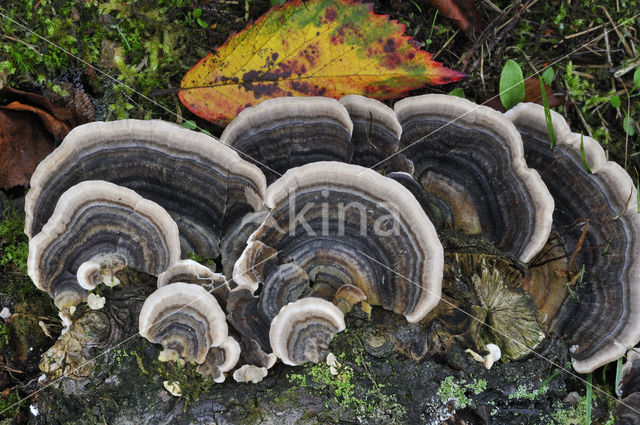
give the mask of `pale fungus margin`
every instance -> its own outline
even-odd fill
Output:
[[[25,207],[27,214],[26,233],[30,235],[29,272],[37,286],[49,292],[61,309],[73,309],[98,283],[115,284],[115,271],[127,266],[158,276],[158,288],[145,302],[139,317],[140,335],[163,346],[160,359],[197,362],[200,374],[221,383],[230,371],[237,382],[259,382],[279,358],[287,365],[336,360],[326,355],[332,338],[345,328],[344,316],[359,303],[367,313],[374,304],[403,315],[412,323],[421,322],[440,300],[445,256],[434,225],[482,235],[502,251],[530,264],[525,290],[537,292],[547,275],[532,271],[552,232],[575,226],[563,234],[568,278],[583,266],[584,285],[577,289],[579,304],[562,292],[563,303],[547,320],[568,340],[575,370],[584,374],[619,357],[640,339],[640,217],[635,209],[636,187],[622,167],[607,161],[597,141],[572,133],[563,118],[551,112],[558,146],[549,149],[543,111],[539,106],[519,105],[504,115],[452,96],[426,95],[397,101],[394,111],[378,101],[351,95],[338,101],[322,98],[282,98],[245,109],[226,129],[221,141],[162,122],[128,120],[118,123],[94,123],[75,129],[35,173]],[[122,234],[148,225],[134,216],[142,211],[155,226],[153,237],[163,259],[149,259],[147,251],[117,244],[116,250],[83,250],[59,267],[40,246],[55,233],[92,235],[82,223],[94,204],[99,212],[122,198],[131,198],[134,205],[108,212],[130,224]],[[233,280],[191,260],[180,260],[180,242],[191,251],[211,257],[222,256],[223,269]],[[88,207],[73,206],[69,194],[90,200],[89,186],[109,187],[117,201],[87,200]],[[73,182],[97,175],[122,155],[126,164],[106,178],[132,189],[105,182],[83,181],[62,194]],[[483,344],[490,354],[478,357],[488,369],[501,357],[500,346]],[[244,160],[225,143],[251,155],[256,166]],[[104,298],[91,295],[91,309],[103,305]],[[70,244],[59,244],[61,250],[78,248],[73,236]],[[58,198],[64,213],[47,205]],[[184,189],[178,179],[196,175]],[[346,162],[374,166],[379,172]],[[567,198],[581,201],[566,207]],[[545,334],[536,332],[536,345]],[[158,201],[168,212],[145,197]],[[177,190],[190,199],[176,197]],[[581,216],[589,222],[575,224]]]
[[[214,258],[219,254],[220,239],[226,227],[246,213],[257,209],[262,203],[262,195],[266,187],[265,178],[258,168],[243,159],[229,147],[202,133],[190,131],[175,124],[156,120],[123,120],[108,122],[94,122],[74,128],[65,138],[61,145],[39,164],[31,179],[31,188],[25,199],[25,232],[30,238],[38,233],[52,214],[54,205],[63,192],[73,185],[85,180],[106,180],[133,190],[165,208],[177,223],[180,233],[183,255],[193,251],[200,256]]]
[[[553,229],[560,237],[560,246],[569,260],[565,272],[569,283],[574,276],[582,284],[568,283],[574,287],[576,299],[565,293],[557,294],[565,299],[552,320],[551,328],[566,338],[570,347],[574,369],[581,373],[588,373],[622,356],[640,340],[640,215],[635,204],[637,190],[631,178],[621,166],[607,159],[604,150],[596,140],[572,132],[564,118],[551,110],[552,122],[556,140],[556,147],[551,147],[545,120],[544,108],[539,105],[527,103],[518,105],[504,115],[515,124],[522,135],[526,159],[531,167],[537,169],[555,200],[556,207],[553,217]]]
[[[28,274],[37,287],[48,292],[60,310],[67,309],[85,300],[88,291],[125,266],[153,275],[158,275],[181,257],[177,226],[165,210],[157,204],[142,197],[133,191],[104,181],[83,181],[63,193],[50,219],[40,232],[29,241]]]
[[[395,104],[394,109],[403,129],[401,141],[402,153],[413,163],[415,179],[430,193],[445,203],[451,211],[454,223],[449,223],[453,228],[471,234],[481,234],[503,251],[512,254],[526,263],[543,247],[549,236],[554,202],[545,185],[536,171],[529,168],[525,162],[521,137],[514,125],[497,111],[454,96],[429,94],[402,99]]]

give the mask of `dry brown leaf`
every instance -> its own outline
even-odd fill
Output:
[[[26,186],[29,182],[31,175],[40,161],[54,149],[53,138],[42,123],[38,116],[30,112],[15,111],[0,107],[0,187],[7,189],[17,186]]]
[[[62,140],[73,127],[94,120],[95,110],[88,96],[81,90],[72,86],[64,89],[70,92],[69,96],[54,104],[44,96],[7,87],[0,88],[0,99],[9,104],[0,107],[0,188],[7,189],[17,186],[24,186],[28,185],[31,175],[40,161],[53,150],[56,141]]]
[[[525,86],[525,97],[523,102],[531,102],[543,105],[540,87],[540,81],[539,77],[529,77],[524,80]],[[497,93],[495,93],[487,100],[480,103],[502,112],[506,112]],[[545,84],[545,89],[550,107],[555,107],[563,104],[564,102],[563,98],[556,96],[551,88]]]
[[[428,0],[432,5],[437,8],[440,13],[446,17],[454,21],[459,28],[470,38],[472,38],[477,35],[485,29],[487,25],[486,19],[474,4],[473,0]]]

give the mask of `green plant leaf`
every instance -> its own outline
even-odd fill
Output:
[[[555,133],[551,116],[549,103],[548,98],[546,92],[544,78],[539,79],[540,83],[540,90],[544,108],[545,119],[551,148],[555,147],[556,142]]]
[[[622,368],[623,364],[622,357],[619,357],[616,363],[616,374],[614,392],[620,397],[622,394],[620,390],[621,380],[622,382]]]
[[[611,97],[610,102],[613,107],[618,108],[619,108],[621,104],[621,100],[619,96],[615,95]]]
[[[456,87],[456,88],[452,90],[447,94],[449,95],[456,96],[462,98],[466,98],[465,95],[464,90],[460,87]]]
[[[195,8],[192,13],[193,18],[199,18],[202,14],[202,9],[199,8]]]
[[[551,84],[555,76],[553,67],[548,67],[542,74],[542,78],[547,86],[551,86]]]
[[[627,115],[623,120],[623,128],[627,135],[632,136],[635,134],[635,130],[634,123],[635,125],[634,119],[627,114]]]
[[[586,171],[590,174],[592,173],[590,168],[586,160],[586,156],[584,148],[584,141],[583,134],[581,134],[580,149],[580,155],[582,163]]]
[[[502,70],[499,84],[500,96],[501,101],[505,109],[509,110],[518,103],[523,101],[525,97],[525,85],[522,71],[519,65],[513,60],[509,59],[505,64]]]
[[[203,28],[207,28],[208,27],[208,23],[199,18],[196,19],[198,24]]]
[[[197,127],[197,125],[195,121],[191,120],[186,120],[182,122],[182,126],[187,129],[191,130],[195,130]]]
[[[592,382],[592,373],[589,373],[587,376],[586,400],[586,408],[585,421],[585,425],[591,425],[591,420],[592,400],[593,396],[592,391],[593,391]]]
[[[640,66],[636,67],[633,78],[634,84],[632,91],[636,89],[640,88]]]

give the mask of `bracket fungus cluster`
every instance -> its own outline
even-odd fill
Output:
[[[180,358],[202,364],[205,360],[211,348],[220,346],[227,341],[228,329],[225,315],[214,296],[199,285],[177,282],[160,287],[146,299],[139,316],[139,327],[140,335],[155,343],[161,343],[164,349],[160,357],[166,359],[175,359]]]
[[[37,287],[48,292],[60,309],[65,309],[77,304],[85,299],[87,292],[106,279],[113,279],[113,272],[127,266],[156,276],[180,258],[180,250],[177,226],[164,209],[155,203],[143,198],[134,191],[103,181],[84,181],[72,187],[62,194],[49,220],[29,243],[28,272]]]
[[[219,383],[237,366],[233,379],[244,382],[260,381],[278,358],[288,365],[325,361],[331,339],[345,327],[344,315],[356,306],[381,306],[415,323],[438,318],[454,332],[468,335],[476,352],[492,346],[507,358],[521,358],[537,346],[547,332],[557,331],[569,341],[576,371],[587,372],[618,357],[640,340],[640,216],[631,205],[637,190],[622,168],[606,161],[597,141],[583,139],[589,172],[580,160],[580,140],[557,114],[552,115],[558,146],[550,147],[543,108],[522,104],[505,115],[452,96],[426,95],[398,101],[394,110],[375,100],[350,95],[338,101],[322,98],[280,98],[244,110],[225,130],[220,141],[167,123],[129,120],[80,126],[36,169],[26,203],[26,232],[30,237],[29,272],[37,286],[49,292],[61,309],[85,301],[87,291],[125,265],[158,277],[157,290],[146,299],[139,317],[140,334],[163,347],[160,358],[197,362],[200,373]],[[215,260],[224,274],[185,258],[189,252]],[[568,296],[567,285],[574,285],[578,300]],[[512,331],[522,335],[516,342],[508,333]],[[444,292],[448,307],[439,303]]]
[[[558,247],[569,259],[566,269],[558,269],[570,276],[580,275],[582,283],[574,286],[577,300],[563,292],[564,301],[550,320],[551,328],[567,338],[576,371],[586,373],[620,357],[640,340],[640,219],[635,202],[637,191],[630,176],[618,164],[606,160],[605,152],[596,140],[572,133],[564,118],[552,111],[552,119],[556,142],[555,147],[551,147],[542,106],[523,103],[505,114],[518,128],[525,143],[525,157],[529,165],[538,171],[555,201],[553,227]]]
[[[84,180],[104,180],[132,189],[144,198],[154,201],[166,210],[178,225],[183,253],[193,252],[202,257],[214,258],[218,256],[220,239],[224,228],[246,213],[260,207],[265,186],[264,177],[258,168],[241,159],[237,153],[203,134],[190,131],[171,123],[156,121],[123,120],[105,123],[95,122],[74,128],[57,149],[40,163],[32,177],[25,203],[25,233],[31,237],[37,234],[48,220],[59,197],[72,186]]]

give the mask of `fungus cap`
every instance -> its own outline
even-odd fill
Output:
[[[226,226],[238,217],[261,206],[266,185],[264,176],[258,168],[240,158],[237,153],[217,140],[202,133],[187,130],[175,124],[156,120],[121,120],[109,122],[94,122],[74,128],[65,138],[61,145],[39,164],[31,179],[31,188],[25,199],[25,233],[31,237],[38,233],[49,218],[60,195],[71,186],[85,180],[106,180],[131,189],[164,207],[178,224],[184,254],[194,252],[203,257],[214,258],[218,255],[220,238]]]
[[[61,196],[49,220],[39,233],[29,241],[28,274],[37,287],[48,292],[59,308],[64,309],[76,304],[85,298],[87,290],[92,289],[115,271],[125,266],[157,276],[180,257],[180,250],[177,226],[165,210],[155,203],[143,198],[132,190],[103,181],[86,181],[73,186]]]
[[[281,97],[264,101],[255,106],[243,110],[225,129],[221,137],[222,142],[231,146],[243,153],[260,167],[267,177],[267,182],[272,182],[288,169],[312,162],[332,160],[348,162],[353,154],[353,146],[350,141],[353,125],[346,109],[336,100],[324,97]]]
[[[227,340],[228,330],[225,315],[214,296],[198,285],[176,282],[159,288],[150,295],[145,301],[139,315],[139,334],[152,342],[162,344],[165,351],[172,352],[187,360],[202,364],[205,360],[210,348],[222,345]]]
[[[553,208],[553,200],[537,172],[527,167],[523,153],[522,140],[514,125],[497,111],[454,96],[430,94],[402,99],[396,103],[394,108],[403,129],[401,144],[405,156],[413,162],[415,179],[429,192],[440,198],[452,209],[454,219],[453,228],[472,234],[482,234],[502,250],[514,255],[524,262],[528,262],[544,245],[550,233]]]
[[[212,347],[209,351],[203,364],[197,367],[197,372],[206,377],[209,377],[217,383],[223,383],[225,380],[225,373],[229,371],[235,367],[240,357],[241,350],[240,345],[233,337],[229,336],[219,347]]]
[[[336,289],[347,283],[356,286],[365,293],[369,302],[405,315],[408,321],[415,322],[420,320],[439,302],[443,265],[443,250],[433,226],[413,195],[400,184],[364,167],[336,162],[317,162],[292,169],[267,188],[264,204],[272,210],[264,224],[250,237],[249,246],[243,255],[254,259],[236,266],[236,272],[255,269],[257,256],[251,254],[251,242],[258,242],[301,267],[316,286],[320,281]]]
[[[168,284],[178,282],[197,284],[201,286],[216,297],[220,303],[225,304],[230,289],[229,284],[225,276],[215,272],[209,268],[191,259],[176,261],[166,270],[158,276],[157,287],[159,288]]]
[[[298,365],[309,361],[317,363],[325,360],[328,350],[328,345],[335,335],[345,329],[344,314],[330,302],[317,298],[310,297],[302,299],[283,307],[273,320],[269,332],[269,340],[274,353],[279,358],[287,365]]]
[[[551,149],[545,118],[544,107],[528,103],[518,105],[504,115],[515,124],[524,139],[525,157],[530,166],[537,169],[555,200],[556,207],[553,216],[554,231],[561,235],[564,249],[570,260],[566,271],[568,279],[584,270],[581,287],[575,289],[579,303],[564,294],[564,302],[554,318],[553,329],[566,337],[571,348],[574,369],[581,373],[588,373],[605,364],[615,360],[640,341],[640,238],[640,216],[634,201],[637,197],[637,191],[631,178],[619,164],[606,160],[605,152],[596,140],[572,132],[563,117],[551,110],[556,146]],[[583,155],[589,170],[583,165]]]
[[[347,95],[338,101],[347,109],[353,125],[351,141],[354,147],[354,154],[350,162],[354,164],[369,167],[380,165],[383,161],[397,153],[402,129],[393,110],[378,100],[358,95]]]

